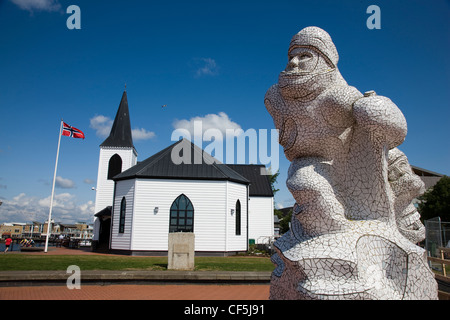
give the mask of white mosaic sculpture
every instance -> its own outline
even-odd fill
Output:
[[[437,299],[437,285],[427,263],[426,252],[414,244],[424,239],[424,229],[417,212],[411,203],[412,199],[423,192],[423,182],[413,174],[404,154],[396,148],[405,140],[407,128],[404,116],[394,103],[386,97],[378,96],[373,91],[362,94],[355,88],[348,85],[337,68],[338,53],[328,33],[318,27],[307,27],[293,37],[288,52],[288,66],[279,76],[279,81],[268,90],[265,97],[265,105],[280,132],[280,142],[291,165],[288,172],[287,186],[295,199],[290,231],[275,242],[277,252],[271,259],[277,266],[272,275],[270,299]]]

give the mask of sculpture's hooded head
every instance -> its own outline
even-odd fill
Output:
[[[339,58],[337,50],[329,34],[324,30],[320,28],[316,27],[308,27],[303,29],[292,38],[289,49],[289,54],[293,49],[301,47],[305,48],[312,47],[319,51],[328,61],[329,65],[335,68],[337,65]]]
[[[288,64],[286,68],[279,76],[279,85],[282,95],[286,98],[294,99],[302,101],[310,101],[314,99],[329,86],[340,80],[344,81],[337,69],[337,65],[339,58],[336,48],[329,34],[325,31],[317,27],[307,27],[302,30],[293,37],[291,41],[288,53]]]

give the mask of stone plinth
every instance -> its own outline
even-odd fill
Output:
[[[195,237],[194,233],[183,233],[169,233],[168,244],[168,269],[175,270],[194,270],[195,241]]]

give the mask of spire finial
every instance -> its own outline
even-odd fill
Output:
[[[126,86],[127,86],[125,82],[125,92],[126,90]]]

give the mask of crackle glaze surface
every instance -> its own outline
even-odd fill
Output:
[[[370,91],[363,94],[345,82],[337,67],[339,55],[329,33],[317,27],[307,27],[293,37],[289,46],[287,68],[280,73],[278,82],[266,92],[265,105],[280,133],[280,142],[287,158],[291,162],[286,183],[296,202],[289,231],[275,242],[276,252],[271,260],[277,265],[272,275],[270,299],[437,299],[437,285],[427,263],[425,251],[414,243],[424,239],[424,228],[411,201],[424,191],[423,183],[411,170],[406,157],[397,147],[404,141],[407,131],[406,121],[401,111],[391,100]]]

